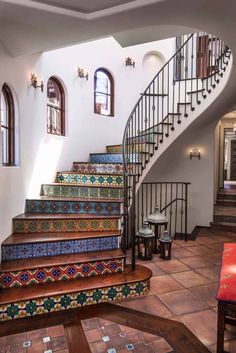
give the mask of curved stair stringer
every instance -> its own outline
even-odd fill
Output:
[[[135,193],[137,193],[141,185],[146,177],[153,166],[163,153],[167,150],[169,146],[173,144],[178,137],[180,137],[191,124],[198,119],[204,119],[204,115],[207,114],[208,110],[220,96],[224,90],[229,80],[231,72],[233,65],[233,58],[231,54],[227,68],[223,76],[220,80],[218,85],[210,92],[212,93],[207,93],[207,97],[201,100],[201,104],[197,105],[195,110],[191,111],[190,107],[187,107],[188,118],[183,117],[181,123],[182,124],[177,124],[174,131],[171,131],[169,137],[164,139],[163,143],[159,147],[157,151],[156,150],[148,163],[147,163],[140,176],[137,185],[136,183],[136,188]]]

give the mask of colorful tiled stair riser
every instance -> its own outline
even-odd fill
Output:
[[[59,281],[76,279],[88,277],[93,277],[97,275],[102,275],[106,274],[119,273],[123,271],[124,263],[123,259],[114,259],[116,260],[99,261],[91,262],[80,264],[74,264],[62,266],[57,266],[45,268],[24,270],[16,272],[12,272],[0,273],[0,287],[3,288],[17,287],[28,286],[37,284],[42,283],[46,283]]]
[[[18,302],[13,304],[8,304],[0,306],[0,321],[15,319],[26,317],[58,311],[68,309],[70,309],[92,304],[112,301],[142,295],[146,293],[148,289],[148,281],[142,281],[136,283],[97,289],[69,294],[60,295],[47,297],[35,300]]]
[[[122,153],[105,153],[103,154],[90,154],[90,159],[91,163],[123,163],[123,157]],[[129,160],[134,163],[139,161],[139,154],[135,154],[135,153],[129,155]]]
[[[11,260],[33,258],[40,256],[40,257],[49,256],[55,256],[69,254],[77,254],[97,251],[104,250],[112,250],[118,248],[119,243],[118,236],[112,237],[86,239],[74,240],[61,241],[50,243],[47,242],[43,243],[32,243],[28,244],[8,245],[2,247],[2,260]]]
[[[100,232],[108,230],[112,231],[119,230],[119,221],[116,219],[103,218],[105,219],[98,218],[100,219],[69,219],[71,220],[65,219],[56,219],[46,220],[48,219],[41,220],[37,219],[33,220],[25,220],[14,219],[13,224],[14,232],[19,233],[37,233],[37,232],[41,233],[46,232],[46,233],[55,232],[83,232],[100,231]]]
[[[64,173],[58,173],[57,176],[56,182],[61,183],[65,183],[83,185],[90,186],[88,185],[107,186],[122,186],[123,184],[123,176],[121,175],[116,175],[94,174],[90,175],[86,174],[70,173],[66,173],[62,172]]]
[[[64,213],[68,214],[73,213],[84,214],[107,215],[121,215],[121,203],[117,202],[94,202],[86,201],[88,202],[82,201],[60,201],[52,200],[54,201],[46,200],[26,200],[26,212],[31,213]]]
[[[110,174],[123,174],[123,164],[117,163],[109,163],[105,164],[97,163],[88,163],[74,162],[73,165],[73,170],[74,172],[83,173],[94,174],[98,173],[103,174],[103,173]]]
[[[100,199],[98,198],[107,199],[121,199],[124,193],[122,187],[117,188],[111,187],[89,187],[76,185],[72,186],[62,185],[42,185],[41,192],[41,196],[54,197],[60,197],[79,198]]]

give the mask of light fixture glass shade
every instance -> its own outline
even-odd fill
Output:
[[[148,236],[154,236],[154,234],[150,227],[149,228],[149,223],[146,221],[144,221],[143,224],[143,226],[138,230],[137,235]]]
[[[156,205],[155,208],[154,212],[147,217],[147,221],[153,223],[163,223],[168,222],[167,218],[161,213],[158,205]]]
[[[166,229],[160,238],[160,241],[165,242],[172,242],[172,239],[168,231]]]

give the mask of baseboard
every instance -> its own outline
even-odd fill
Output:
[[[212,227],[208,226],[197,226],[199,225],[195,226],[192,232],[193,233],[187,233],[187,240],[196,240],[197,237],[200,231],[200,230],[205,229],[207,229],[209,232],[209,229]],[[185,240],[185,234],[179,233],[175,233],[175,239],[180,240],[178,239],[182,240]]]

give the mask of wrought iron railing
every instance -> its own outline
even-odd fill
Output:
[[[124,207],[123,238],[122,243],[124,248],[132,246],[132,260],[133,270],[135,267],[135,243],[136,223],[135,225],[136,211],[135,199],[136,191],[136,185],[143,171],[155,152],[163,142],[167,138],[175,128],[177,124],[181,124],[182,119],[186,118],[212,91],[220,81],[226,69],[231,53],[228,47],[223,41],[212,35],[203,32],[182,36],[183,44],[181,42],[176,52],[157,74],[148,86],[139,99],[132,111],[126,125],[123,138],[124,186],[125,184]]]
[[[168,220],[168,230],[172,238],[181,237],[179,238],[187,240],[188,234],[187,226],[188,222],[188,188],[191,183],[183,182],[144,182],[140,187],[136,194],[135,199],[136,210],[135,211],[136,216],[135,219],[135,228],[138,229],[142,226],[144,220],[153,212],[156,205],[158,205],[161,212],[165,215]]]

